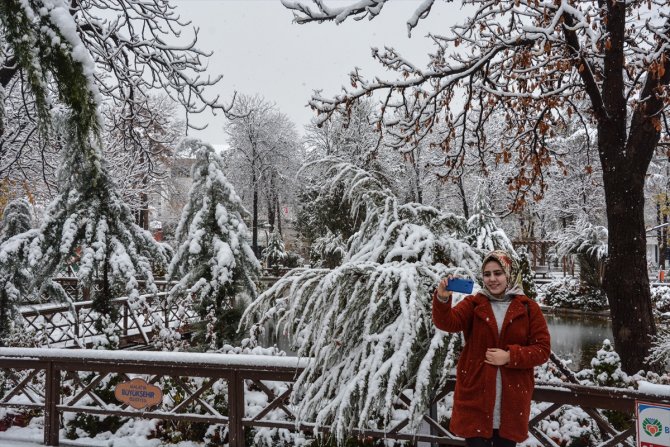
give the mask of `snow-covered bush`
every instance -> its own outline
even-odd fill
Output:
[[[242,321],[254,337],[261,331],[266,321],[272,319],[278,329],[286,332],[299,355],[311,357],[315,360],[298,378],[294,395],[298,403],[298,417],[322,425],[332,425],[337,439],[343,440],[351,428],[382,428],[392,419],[397,396],[406,389],[414,389],[410,409],[411,427],[416,427],[425,413],[431,393],[445,380],[454,361],[451,339],[458,336],[435,331],[431,316],[431,292],[438,280],[450,272],[476,277],[483,253],[466,242],[465,219],[416,203],[400,204],[395,196],[373,175],[348,163],[328,159],[321,162],[324,182],[321,189],[343,191],[341,198],[349,203],[352,216],[364,216],[358,229],[347,242],[347,251],[341,265],[332,270],[310,269],[295,271],[281,279],[249,306]]]
[[[591,369],[581,371],[580,377],[585,379],[587,384],[603,387],[628,388],[636,388],[635,379],[627,375],[621,368],[621,359],[614,349],[610,341],[605,339],[602,347],[591,361]],[[616,429],[621,430],[628,428],[632,424],[631,414],[623,413],[617,411],[605,410],[604,413]]]
[[[234,189],[225,177],[223,160],[219,157],[211,146],[196,140],[190,140],[183,143],[192,147],[196,159],[191,172],[193,183],[176,232],[177,248],[168,270],[168,278],[178,281],[169,292],[169,303],[182,303],[191,299],[206,327],[198,329],[197,336],[212,348],[220,347],[226,340],[226,331],[233,330],[237,327],[237,318],[241,313],[239,309],[241,292],[253,297],[256,293],[255,281],[259,275],[260,265],[248,243],[250,239],[242,216],[248,215]]]
[[[582,283],[578,280],[572,277],[565,277],[556,279],[549,283],[538,287],[538,301],[548,306],[570,309],[579,309],[589,311],[601,311],[608,308],[608,303],[606,295],[602,289],[594,289]]]
[[[656,310],[661,313],[666,313],[670,312],[670,287],[666,286],[660,286],[656,287],[651,287],[651,300],[654,305]]]
[[[666,325],[658,328],[658,333],[656,339],[652,344],[652,348],[650,350],[650,354],[646,361],[653,365],[657,365],[662,369],[664,369],[670,373],[670,325]]]

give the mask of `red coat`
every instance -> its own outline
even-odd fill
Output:
[[[437,328],[450,332],[464,332],[466,342],[457,364],[457,376],[450,430],[460,437],[482,437],[489,438],[493,436],[493,413],[495,401],[497,368],[501,369],[502,389],[499,436],[521,443],[527,438],[531,398],[534,388],[534,367],[547,361],[550,353],[550,337],[545,319],[538,304],[525,296],[519,295],[512,299],[506,314],[499,338],[498,329],[491,305],[487,297],[481,294],[468,296],[452,308],[451,301],[443,303],[433,296],[433,321]],[[500,367],[484,363],[486,349],[496,347],[510,351],[510,363]]]

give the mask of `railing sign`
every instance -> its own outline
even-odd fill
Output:
[[[130,381],[121,383],[117,385],[114,392],[116,399],[136,409],[141,409],[158,405],[162,400],[162,390],[158,387],[148,383],[142,379],[135,378]]]
[[[670,405],[655,403],[636,401],[637,439],[637,447],[670,447]]]

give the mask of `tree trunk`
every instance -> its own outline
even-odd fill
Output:
[[[274,197],[275,201],[275,208],[277,215],[277,228],[280,235],[282,235],[281,216],[281,211],[279,202],[278,197],[279,196],[275,193]]]
[[[657,333],[653,317],[646,258],[646,233],[644,217],[644,188],[645,176],[660,134],[655,130],[645,105],[635,111],[631,120],[630,130],[626,136],[625,108],[621,110],[622,115],[610,114],[611,119],[601,119],[598,128],[598,145],[602,166],[609,234],[608,239],[608,256],[606,264],[603,285],[609,301],[615,349],[621,358],[623,370],[630,374],[648,368],[644,360]]]
[[[667,238],[665,231],[665,227],[661,228],[660,225],[668,218],[664,215],[662,219],[661,204],[661,200],[659,196],[656,206],[657,216],[657,224],[659,227],[656,232],[657,234],[658,264],[660,270],[665,270],[665,254],[663,250],[664,242]]]
[[[259,258],[260,254],[258,248],[258,183],[256,175],[256,150],[255,143],[250,138],[252,146],[251,171],[251,178],[253,194],[252,199],[252,249],[255,255]]]
[[[460,175],[456,180],[457,185],[459,190],[459,195],[461,199],[462,203],[463,210],[463,214],[466,220],[469,219],[469,210],[463,183],[462,178]]]
[[[615,2],[608,7],[606,19],[609,35],[603,62],[603,80],[599,95],[594,93],[598,87],[590,77],[590,69],[582,72],[598,123],[598,148],[602,166],[609,234],[608,241],[608,258],[605,266],[604,287],[609,301],[615,347],[621,358],[623,370],[630,374],[647,368],[644,359],[648,355],[656,330],[653,317],[646,258],[646,234],[644,218],[644,184],[646,173],[660,136],[660,122],[658,117],[663,109],[663,99],[659,95],[662,85],[667,85],[670,80],[670,61],[666,61],[666,72],[659,77],[650,70],[646,75],[639,97],[644,99],[634,106],[633,114],[628,126],[626,87],[624,80],[625,66],[624,48],[626,21],[626,3]]]
[[[275,222],[275,214],[276,216],[275,210],[274,197],[270,193],[267,198],[268,199],[267,203],[268,211],[267,210],[269,229],[270,233],[274,232]]]
[[[630,374],[646,368],[644,360],[648,352],[656,330],[652,312],[646,257],[646,239],[643,210],[644,210],[643,178],[636,181],[636,186],[629,183],[624,177],[613,171],[604,175],[609,233],[609,254],[605,269],[604,286],[609,301],[615,349],[621,357],[623,369]]]
[[[138,225],[145,230],[149,230],[149,221],[148,196],[145,191],[140,194],[140,208],[138,212]]]
[[[253,188],[253,195],[252,202],[253,200],[252,209],[253,216],[252,225],[252,249],[256,256],[260,255],[258,248],[258,192],[257,188],[255,172],[252,174]]]

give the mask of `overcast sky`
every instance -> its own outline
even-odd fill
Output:
[[[274,103],[296,123],[299,133],[314,115],[306,105],[314,89],[322,89],[325,94],[336,94],[348,80],[348,73],[355,67],[360,67],[366,76],[394,77],[371,59],[370,47],[393,46],[418,66],[426,66],[428,52],[433,51],[432,43],[425,36],[429,31],[438,34],[447,34],[448,28],[462,14],[459,3],[437,2],[428,18],[421,21],[411,38],[407,37],[406,21],[414,11],[420,0],[393,0],[385,7],[381,15],[371,21],[348,21],[338,26],[332,23],[298,25],[292,22],[293,14],[282,6],[279,0],[175,0],[178,12],[200,30],[198,48],[215,52],[209,62],[208,71],[213,77],[221,73],[224,77],[215,92],[228,100],[235,91],[252,95],[257,93]],[[210,123],[208,130],[192,133],[216,146],[225,143],[222,116],[214,117],[209,114],[197,121]]]

